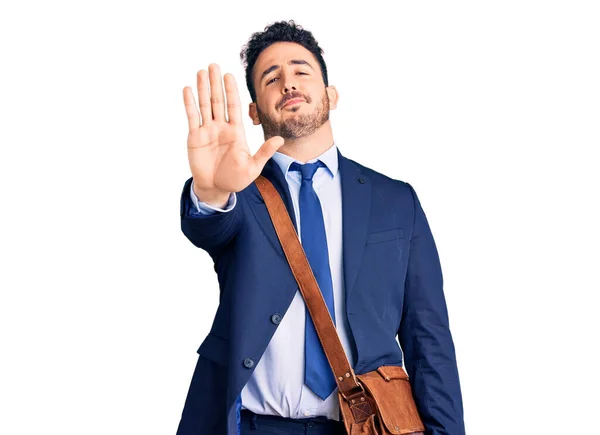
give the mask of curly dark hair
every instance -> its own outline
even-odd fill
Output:
[[[252,34],[249,40],[243,47],[240,56],[246,72],[246,83],[253,102],[256,102],[256,94],[254,85],[252,79],[253,69],[257,59],[262,51],[274,43],[279,42],[294,42],[304,47],[314,55],[320,65],[325,86],[328,86],[327,70],[325,62],[322,55],[323,51],[319,46],[317,41],[311,32],[304,29],[292,20],[288,21],[281,21],[273,23],[264,28],[264,32],[257,32]]]

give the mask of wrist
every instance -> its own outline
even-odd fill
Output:
[[[224,192],[217,189],[208,189],[208,190],[199,188],[194,183],[193,189],[199,201],[203,202],[211,206],[219,208],[223,208],[227,205],[231,192]]]

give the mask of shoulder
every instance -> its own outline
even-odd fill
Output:
[[[414,190],[410,183],[402,179],[392,177],[360,163],[347,157],[341,157],[346,160],[348,165],[353,167],[361,174],[367,177],[373,186],[375,194],[386,195],[393,195],[395,200],[408,200],[412,203]]]

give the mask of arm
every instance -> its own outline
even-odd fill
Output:
[[[194,245],[207,251],[215,262],[241,228],[244,215],[243,202],[226,212],[203,214],[198,206],[194,205],[191,195],[191,188],[203,201],[220,206],[226,202],[227,198],[231,199],[231,193],[240,192],[251,184],[261,173],[266,163],[285,142],[281,136],[274,136],[265,141],[255,154],[251,155],[245,136],[241,113],[241,104],[235,80],[231,74],[226,74],[222,78],[219,66],[211,63],[209,71],[201,70],[197,73],[198,103],[197,107],[191,88],[187,86],[183,89],[184,105],[188,121],[187,153],[192,177],[186,181],[181,198],[180,210],[182,231]]]
[[[402,320],[400,324],[398,334],[400,343],[403,350],[406,369],[411,381],[414,398],[428,435],[464,435],[463,408],[454,346],[450,330],[446,303],[443,291],[443,278],[437,249],[425,214],[414,189],[407,183],[413,196],[414,208],[414,222],[410,245]]]
[[[186,181],[182,194],[180,204],[181,226],[182,232],[195,246],[201,248],[209,253],[213,259],[218,256],[224,247],[231,242],[241,227],[243,217],[243,213],[237,201],[237,195],[233,192],[226,209],[218,209],[198,200],[192,192],[193,177]],[[198,206],[193,203],[195,199]]]

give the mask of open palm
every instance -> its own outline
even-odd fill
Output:
[[[186,86],[183,91],[185,109],[188,119],[189,131],[187,143],[189,163],[193,178],[195,192],[214,197],[242,190],[254,181],[260,174],[266,163],[284,142],[282,137],[276,136],[267,140],[254,155],[250,155],[241,118],[241,106],[238,89],[234,77],[230,74],[224,75],[225,93],[224,95],[220,71],[217,64],[211,64],[208,71],[200,70],[197,74],[198,97],[200,110],[198,112],[191,87]]]

